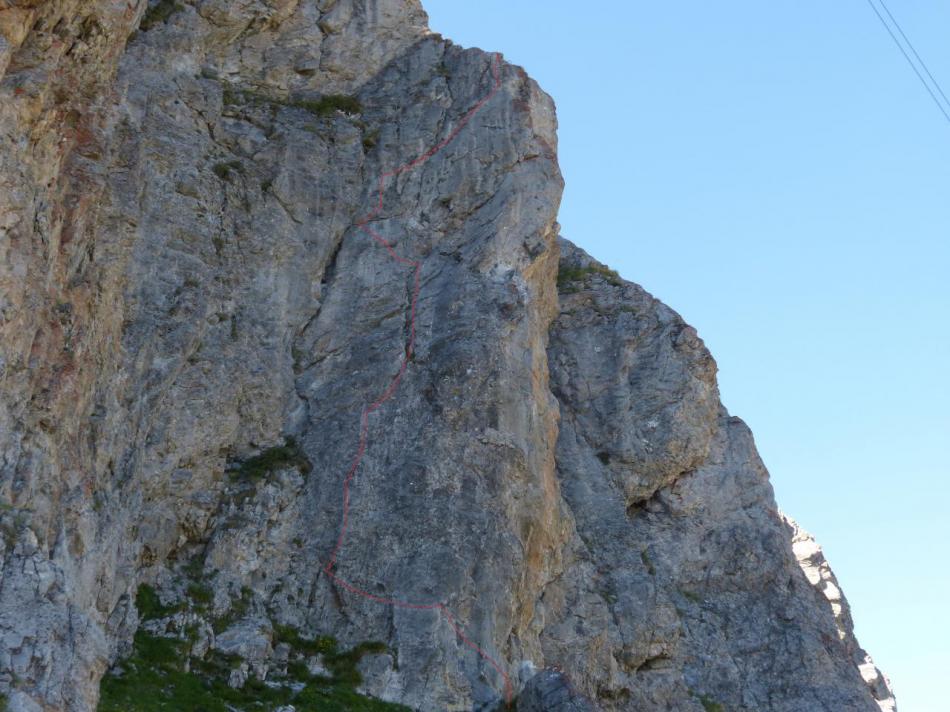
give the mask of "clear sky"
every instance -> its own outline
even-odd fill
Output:
[[[864,0],[642,2],[633,0],[581,3],[562,0],[424,0],[434,30],[464,45],[498,51],[527,70],[558,103],[560,158],[567,185],[560,219],[563,234],[676,309],[699,331],[719,363],[723,403],[752,427],[782,508],[819,539],[850,600],[860,641],[892,679],[901,712],[944,712],[950,708],[945,680],[950,642],[947,499],[950,494],[950,318],[950,128]],[[950,93],[950,3],[940,0],[889,0],[888,5],[946,92]]]

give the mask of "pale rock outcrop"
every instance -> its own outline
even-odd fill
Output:
[[[792,551],[796,535],[782,520],[747,428],[719,405],[714,363],[698,336],[675,313],[556,236],[560,189],[554,104],[520,68],[430,34],[417,0],[199,0],[177,3],[53,0],[0,3],[0,492],[3,498],[0,588],[0,686],[13,710],[94,710],[102,676],[131,652],[134,631],[179,636],[195,661],[219,654],[241,658],[227,680],[236,687],[282,675],[301,661],[315,677],[332,673],[322,656],[292,650],[288,630],[310,642],[329,635],[346,648],[381,640],[359,659],[360,692],[422,710],[493,710],[512,692],[521,710],[875,710],[889,699],[888,686],[854,641],[843,600],[820,597]],[[366,449],[350,486],[346,535],[340,542],[344,477],[359,447],[362,412],[402,373],[392,397],[366,417]],[[142,615],[141,584],[156,588],[158,609]],[[403,262],[358,226],[372,213],[372,228]],[[404,260],[419,263],[419,301],[413,310],[414,273]],[[823,596],[838,583],[822,572]],[[408,335],[415,341],[403,374]]]
[[[828,601],[838,629],[838,635],[846,647],[878,704],[883,712],[895,712],[896,702],[887,676],[878,669],[871,658],[859,645],[854,635],[854,626],[848,603],[820,547],[813,537],[790,518],[783,515],[784,522],[791,531],[793,552],[808,581]]]

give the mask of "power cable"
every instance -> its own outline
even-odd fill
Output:
[[[922,74],[875,4],[870,0],[866,0],[869,4],[923,85],[945,118],[950,122],[950,115]],[[919,55],[916,50],[882,0],[878,0],[904,39],[911,51],[917,59],[943,99],[950,105],[943,91]]]
[[[904,32],[901,26],[891,13],[888,7],[883,0],[878,0],[892,22],[897,29],[904,40],[913,53],[918,62],[924,70],[934,86],[938,91],[946,104],[950,107],[950,100],[943,91],[940,85],[916,50],[914,46]]]

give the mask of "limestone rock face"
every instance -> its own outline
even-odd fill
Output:
[[[811,535],[806,532],[792,519],[783,515],[784,520],[792,535],[793,552],[809,582],[829,603],[838,629],[838,636],[849,652],[851,657],[881,708],[885,712],[896,710],[896,701],[887,678],[876,666],[871,658],[859,645],[854,635],[854,627],[847,601],[820,547]]]
[[[254,679],[285,686],[290,696],[354,663],[361,693],[419,710],[493,710],[506,701],[523,710],[894,710],[886,680],[855,641],[843,597],[826,563],[779,513],[747,428],[719,405],[714,362],[696,334],[675,313],[556,236],[560,189],[554,104],[521,69],[480,50],[464,50],[427,30],[425,13],[416,0],[197,0],[186,2],[0,1],[0,557],[0,690],[13,710],[93,710],[104,675],[119,678],[142,633],[175,641],[185,675],[227,655],[226,685],[240,689]]]
[[[862,666],[870,662],[857,644],[824,558],[812,565],[828,572],[822,580],[812,572],[802,536],[777,510],[766,470],[757,455],[749,428],[719,406],[713,360],[691,327],[637,286],[624,282],[577,248],[562,241],[560,314],[552,326],[549,350],[552,389],[560,404],[561,417],[556,458],[561,492],[573,516],[574,534],[566,549],[564,574],[543,595],[550,602],[542,644],[546,658],[582,675],[589,690],[603,698],[606,709],[890,710],[891,696],[882,674],[869,679]]]

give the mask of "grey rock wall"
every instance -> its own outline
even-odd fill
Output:
[[[842,607],[795,558],[801,543],[780,516],[748,430],[719,405],[714,362],[690,326],[635,285],[624,283],[556,235],[560,192],[554,104],[520,68],[431,34],[416,0],[204,0],[170,3],[53,0],[0,3],[0,453],[0,557],[0,686],[13,710],[91,710],[97,705],[100,678],[128,654],[135,629],[176,636],[189,625],[192,656],[218,650],[244,658],[233,683],[280,674],[288,659],[273,631],[287,627],[352,646],[378,639],[387,651],[363,658],[361,692],[421,710],[492,710],[510,698],[519,709],[872,710],[893,708],[886,681],[858,646]],[[154,586],[167,604],[188,597],[183,571],[211,591],[203,610],[143,623],[134,603],[141,584]],[[267,456],[288,439],[294,457],[267,465]],[[348,490],[345,537],[340,538],[346,475],[361,451]]]
[[[556,459],[561,490],[576,523],[564,576],[543,594],[551,605],[543,642],[547,660],[556,660],[564,670],[582,671],[589,693],[603,698],[606,709],[875,710],[893,703],[883,675],[865,684],[859,665],[868,665],[836,600],[815,594],[815,578],[797,557],[803,546],[776,507],[766,471],[757,454],[749,429],[720,406],[715,381],[715,364],[696,333],[672,311],[637,286],[623,281],[577,248],[562,241],[560,313],[552,328],[549,351],[552,388],[562,408]]]

